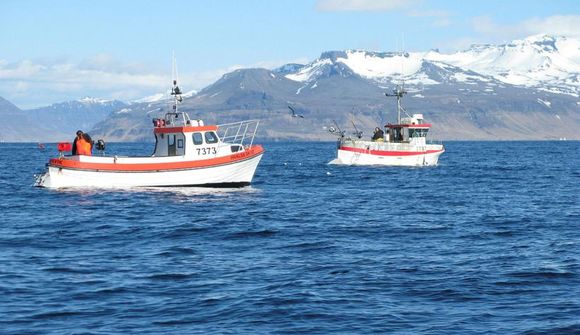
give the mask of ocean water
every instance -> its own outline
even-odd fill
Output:
[[[266,152],[251,187],[230,190],[196,189],[51,190],[32,187],[35,173],[41,173],[48,158],[56,153],[55,144],[39,151],[36,144],[0,144],[0,334],[565,334],[580,333],[580,146],[578,142],[448,142],[438,167],[418,168],[357,167],[327,165],[335,156],[335,143],[265,143]],[[149,154],[152,144],[112,144],[108,145],[111,154]]]

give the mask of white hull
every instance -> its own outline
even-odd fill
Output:
[[[80,169],[72,169],[49,166],[48,171],[38,179],[37,186],[52,188],[77,187],[120,188],[151,186],[241,186],[250,184],[262,155],[261,154],[251,158],[222,165],[167,171],[116,171],[112,172]]]
[[[445,151],[442,145],[427,145],[421,146],[381,143],[365,141],[352,141],[350,146],[341,145],[338,150],[337,159],[331,162],[332,164],[353,165],[372,165],[395,166],[421,167],[424,166],[436,166],[440,155]]]

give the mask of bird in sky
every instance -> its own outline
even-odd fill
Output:
[[[290,106],[287,107],[290,109],[291,115],[293,117],[305,118],[304,117],[302,114],[297,114],[294,109]]]

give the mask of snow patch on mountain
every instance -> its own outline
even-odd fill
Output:
[[[546,107],[551,108],[551,102],[549,101],[538,98],[537,101],[541,104],[545,105]]]
[[[424,57],[424,53],[406,53],[402,54],[392,53],[386,53],[379,55],[369,52],[352,50],[346,52],[346,58],[338,57],[337,61],[345,64],[356,73],[367,78],[380,78],[398,76],[406,76],[414,74],[419,71],[422,65]]]
[[[88,97],[89,96],[77,100],[77,101],[84,104],[105,104],[111,102],[111,100],[99,99],[100,98]]]
[[[287,74],[286,77],[291,80],[301,82],[305,82],[310,81],[310,79],[317,76],[322,74],[322,70],[325,65],[333,65],[332,61],[329,59],[320,59],[310,64],[298,69],[296,73]]]

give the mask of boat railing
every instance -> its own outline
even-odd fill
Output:
[[[248,120],[239,122],[223,124],[218,126],[218,135],[222,142],[235,144],[246,145],[252,146],[260,121],[261,120]]]
[[[430,139],[426,141],[426,144],[431,145],[442,145],[443,143],[444,142],[440,139]]]
[[[188,114],[185,112],[169,112],[165,114],[164,119],[166,125],[171,126],[184,126],[190,124],[191,121]]]

